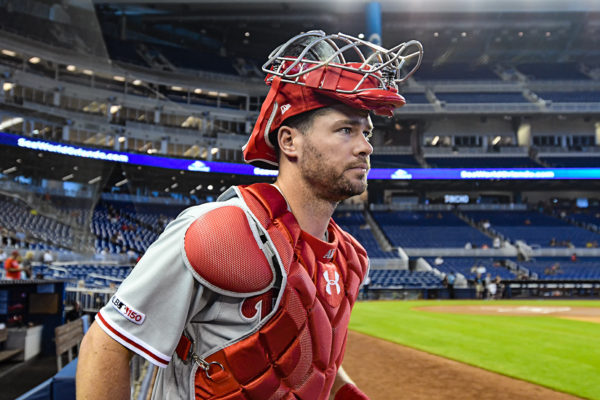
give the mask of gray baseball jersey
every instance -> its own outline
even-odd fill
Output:
[[[206,204],[189,208],[171,222],[157,240],[151,245],[108,304],[103,307],[95,318],[99,326],[116,341],[160,367],[153,392],[153,399],[176,399],[193,398],[194,373],[193,363],[184,363],[174,352],[184,329],[188,337],[195,343],[194,350],[200,356],[211,354],[215,349],[222,348],[224,344],[253,330],[260,321],[260,311],[250,318],[242,314],[243,298],[222,295],[201,284],[194,276],[194,272],[185,255],[184,244],[185,233],[191,224],[202,215],[218,207],[235,205],[245,209],[245,204],[237,197],[226,201]],[[224,223],[213,229],[225,229],[230,232],[236,229]]]

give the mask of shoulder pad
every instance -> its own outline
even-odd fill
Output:
[[[262,244],[254,223],[241,207],[230,205],[225,205],[209,211],[196,219],[187,229],[184,240],[184,255],[188,265],[195,273],[196,278],[202,283],[218,293],[236,297],[243,297],[262,293],[271,288],[275,280],[275,274],[262,249]]]

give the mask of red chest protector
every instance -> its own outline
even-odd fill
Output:
[[[218,369],[209,379],[200,367],[195,376],[195,399],[251,399],[255,400],[276,399],[327,399],[344,355],[350,312],[358,294],[359,287],[368,269],[367,253],[358,242],[331,221],[328,230],[330,243],[323,242],[301,231],[296,219],[288,210],[285,200],[276,188],[267,184],[257,184],[238,188],[245,203],[267,232],[279,255],[284,270],[281,284],[283,292],[277,308],[270,318],[254,333],[207,357],[206,362],[217,362],[223,366],[223,370]]]

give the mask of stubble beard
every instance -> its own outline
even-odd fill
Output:
[[[304,152],[306,156],[301,159],[299,166],[302,176],[309,186],[316,194],[320,198],[324,200],[337,203],[353,196],[363,193],[367,187],[366,172],[362,179],[350,179],[348,175],[355,172],[348,171],[346,165],[341,172],[337,172],[334,165],[330,165],[327,161],[325,155],[308,141],[306,141]]]

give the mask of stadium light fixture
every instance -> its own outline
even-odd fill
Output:
[[[212,191],[213,189],[213,185],[208,185],[207,188],[208,190]]]
[[[88,69],[84,69],[82,70],[83,74],[90,76],[94,74],[94,72],[92,70]]]
[[[1,124],[0,122],[0,130],[3,130],[13,126],[19,124],[23,122],[23,118],[19,117],[15,117],[2,122]]]
[[[1,52],[3,54],[10,57],[16,57],[17,53],[11,50],[6,49],[2,49]]]
[[[72,72],[76,71],[76,66],[74,65],[67,65],[66,70],[70,72]]]
[[[196,190],[201,190],[203,186],[201,183],[200,185],[196,186]]]
[[[125,82],[126,78],[124,76],[117,75],[113,76],[113,78],[115,81],[121,82]]]
[[[13,89],[14,85],[12,82],[4,82],[3,85],[3,90],[5,91],[9,91]]]
[[[110,114],[115,114],[123,107],[120,105],[111,105],[109,110],[110,112]]]
[[[72,179],[73,177],[74,179],[74,174],[69,174],[67,175],[63,177],[62,176],[62,181],[67,181]]]
[[[123,180],[116,182],[114,186],[117,187],[119,187],[127,183],[128,181],[128,179],[123,179]]]
[[[433,36],[437,38],[438,36],[439,38],[439,32],[434,32]]]
[[[194,189],[190,190],[189,193],[193,195],[194,193],[195,195],[196,190]]]
[[[433,146],[437,145],[438,141],[439,143],[440,138],[439,136],[435,136],[432,141],[431,144]]]
[[[461,37],[466,37],[467,36],[467,32],[462,31],[464,32],[461,33]]]
[[[210,91],[209,90],[208,95],[213,96],[217,96],[220,94],[216,91]]]
[[[250,32],[248,31],[247,30],[244,34],[245,37],[250,37]]]
[[[495,145],[499,143],[501,139],[501,136],[497,136],[493,139],[492,144],[493,145]]]
[[[219,92],[219,96],[225,98],[226,98],[230,95],[229,94],[221,92],[220,94]]]
[[[126,137],[122,136],[121,135],[118,139],[118,142],[121,143],[125,142],[126,141]]]
[[[195,90],[194,88],[194,93],[197,94],[201,94],[203,92],[202,89],[198,88],[196,88]]]
[[[16,171],[18,167],[14,166],[12,167],[11,167],[2,171],[2,173],[6,175],[7,174],[9,174]]]
[[[180,86],[171,86],[171,90],[176,91],[184,91],[184,88]]]
[[[101,181],[102,177],[100,176],[96,176],[98,177],[93,178],[87,182],[89,183],[87,184],[94,184],[100,181]]]
[[[142,84],[142,81],[140,79],[136,79],[132,82],[134,86],[135,85],[138,86]]]
[[[364,39],[365,37],[364,33],[359,33],[358,36],[359,39]]]
[[[215,147],[211,149],[211,154],[214,155],[219,152],[219,148]]]
[[[177,183],[173,183],[171,186],[172,189],[174,189],[178,187],[178,183],[176,182]]]
[[[40,57],[34,56],[30,58],[29,59],[28,61],[32,64],[37,64],[41,62],[41,59],[39,58]]]

